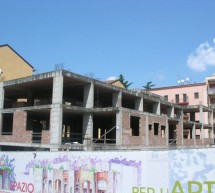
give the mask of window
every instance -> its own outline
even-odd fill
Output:
[[[175,97],[175,102],[178,103],[179,103],[179,94],[176,94]]]
[[[1,134],[4,135],[12,135],[13,129],[13,113],[4,113],[6,114],[2,114],[3,122],[2,120],[3,127],[2,125],[2,130]]]
[[[130,119],[130,124],[131,132],[131,136],[139,136],[139,125],[140,117],[131,116]]]
[[[164,138],[165,138],[165,131],[166,127],[165,126],[161,126],[161,137]]]
[[[187,102],[187,94],[183,94],[183,102]]]
[[[159,123],[154,123],[154,135],[158,135],[158,133]]]
[[[199,99],[199,93],[197,91],[195,94],[194,92],[194,97],[195,99]]]
[[[168,95],[164,95],[164,100],[168,101]]]

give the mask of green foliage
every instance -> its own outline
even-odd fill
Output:
[[[64,170],[64,168],[62,164],[59,169],[62,170]]]
[[[119,80],[127,90],[128,88],[132,83],[133,85],[133,82],[130,82],[130,83],[124,79],[124,77],[121,73],[119,76]]]
[[[147,82],[145,86],[142,87],[146,89],[146,90],[150,89],[156,85],[151,83],[153,82],[152,81],[148,81],[150,82]]]

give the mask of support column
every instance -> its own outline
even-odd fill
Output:
[[[143,99],[141,96],[139,99],[138,97],[135,101],[135,110],[142,111],[143,113]]]
[[[181,110],[177,113],[179,113],[180,120],[179,124],[180,122],[180,127],[178,128],[182,130],[180,131],[181,133],[181,145],[184,146],[184,127],[183,120],[184,122],[183,117],[183,113],[184,115],[183,110]]]
[[[174,118],[174,108],[175,107],[171,106],[167,109],[167,116],[173,118]]]
[[[93,141],[93,114],[91,113],[85,113],[83,116],[83,145],[84,143],[85,147],[89,147],[90,143],[91,145]]]
[[[0,127],[0,136],[2,132],[3,118],[2,113],[4,106],[4,93],[3,82],[0,82],[0,124],[1,122]]]
[[[89,108],[93,108],[94,106],[94,86],[93,82],[90,83],[85,85],[84,88],[84,107]]]
[[[122,144],[122,128],[123,130],[122,125],[122,112],[121,107],[118,112],[116,114],[116,144],[117,146],[121,146]]]
[[[200,123],[203,123],[203,106],[201,105],[200,104],[199,109],[200,114],[199,117],[200,115],[199,119]]]
[[[169,126],[168,119],[166,119],[166,129],[165,133],[166,143],[166,147],[169,147]]]
[[[213,109],[210,114],[210,123],[212,127],[212,129],[211,133],[212,137],[211,138],[213,139],[212,143],[215,143],[214,137],[215,139],[214,132],[214,122],[213,113]]]
[[[201,126],[200,137],[202,144],[203,147],[204,145],[204,128],[202,123]]]
[[[146,117],[145,127],[146,137],[146,146],[149,146],[149,124],[148,121],[149,123],[148,119],[149,117],[147,114]]]
[[[160,101],[159,101],[153,104],[153,113],[159,115],[160,115],[161,108],[160,110],[161,106],[160,108]]]
[[[115,107],[121,107],[122,105],[122,91],[117,92],[113,93],[112,98],[112,106]]]
[[[60,144],[61,146],[62,136],[61,138],[62,132],[62,122],[63,112],[62,108],[63,92],[63,78],[62,71],[57,71],[55,76],[53,80],[53,84],[52,103],[52,107],[50,117],[50,144],[54,147],[51,147],[51,151],[55,151],[58,150],[59,146]]]
[[[194,141],[194,146],[196,146],[196,126],[194,122],[192,129],[192,138]]]

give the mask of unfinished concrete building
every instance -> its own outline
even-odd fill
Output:
[[[166,101],[163,97],[144,91],[131,91],[100,81],[70,72],[62,70],[50,72],[13,80],[2,82],[0,86],[0,99],[1,121],[0,144],[2,151],[7,150],[49,150],[53,151],[60,150],[89,150],[112,149],[142,149],[151,147],[156,148],[183,147],[200,147],[209,146],[214,143],[213,109],[200,105],[183,107]],[[202,117],[206,111],[209,115],[209,124],[204,123]],[[195,121],[195,113],[200,113],[200,120]],[[209,133],[209,137],[203,136],[206,128]],[[185,119],[187,114],[189,114],[189,119]]]

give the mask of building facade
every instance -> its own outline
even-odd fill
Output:
[[[57,70],[59,71],[49,72],[8,81],[5,81],[0,84],[0,112],[1,116],[0,143],[2,151],[7,150],[49,150],[53,151],[66,149],[71,150],[123,149],[166,148],[173,146],[176,147],[200,147],[209,146],[214,143],[213,109],[201,104],[188,106],[184,106],[167,101],[165,98],[145,91],[133,91],[118,87],[104,82],[63,70]],[[207,121],[203,119],[205,112],[209,116]],[[186,119],[186,114],[189,114],[190,120]],[[208,135],[205,135],[204,129],[208,131]],[[199,119],[196,119],[196,114],[199,114]]]
[[[24,77],[32,75],[34,70],[35,70],[24,58],[15,51],[12,47],[7,44],[3,45],[0,45],[0,82]]]

